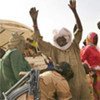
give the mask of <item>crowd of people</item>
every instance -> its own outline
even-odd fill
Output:
[[[23,75],[24,75],[33,68],[37,68],[43,72],[39,75],[40,83],[40,100],[100,100],[100,51],[97,46],[98,40],[98,36],[96,32],[91,32],[83,42],[84,43],[84,47],[80,49],[79,44],[82,38],[83,30],[82,24],[76,9],[76,1],[74,1],[70,0],[69,7],[73,13],[75,18],[76,23],[73,30],[74,39],[72,39],[72,34],[68,29],[64,27],[55,34],[53,38],[54,44],[54,45],[43,40],[43,38],[40,33],[37,20],[39,11],[35,8],[36,7],[31,8],[29,12],[33,22],[34,35],[33,33],[32,37],[26,39],[22,36],[16,32],[14,32],[9,40],[8,47],[8,51],[4,51],[1,47],[0,50],[0,100],[3,100],[3,97],[2,92],[6,92],[9,89],[21,79]],[[33,100],[34,96],[33,95],[29,95],[26,100]],[[100,28],[100,23],[97,23],[99,30]]]

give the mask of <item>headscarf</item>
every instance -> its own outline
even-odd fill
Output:
[[[71,46],[72,42],[72,36],[71,32],[67,29],[66,28],[62,28],[59,32],[55,32],[57,33],[55,34],[53,39],[54,43],[54,45],[58,48],[62,50],[66,50],[67,49]],[[64,36],[67,42],[68,43],[64,46],[62,47],[59,46],[56,40],[57,40],[57,38],[61,37]],[[69,38],[69,39],[68,40],[68,38]]]
[[[96,40],[95,42],[95,39],[97,35],[95,32],[91,32],[87,37],[86,41],[89,43],[94,44],[95,44]]]
[[[19,34],[17,33],[19,32],[13,32],[9,40],[8,49],[13,49],[17,48],[19,50],[23,53],[25,48],[25,41],[24,37]]]

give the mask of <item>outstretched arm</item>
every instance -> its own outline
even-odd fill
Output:
[[[49,43],[42,40],[42,37],[38,28],[37,20],[38,14],[38,9],[37,11],[35,7],[34,7],[32,8],[31,8],[29,12],[33,22],[33,26],[35,34],[34,34],[36,41],[37,41],[41,52],[43,52],[43,53],[48,55],[49,57],[50,55],[50,51],[49,53],[50,49],[51,47],[52,49],[52,45]]]
[[[40,35],[40,32],[38,28],[37,20],[38,14],[38,9],[37,11],[35,7],[34,7],[32,8],[31,8],[29,12],[33,22],[33,27],[35,34]]]
[[[75,33],[74,37],[75,35],[75,41],[79,43],[81,39],[82,35],[82,32],[83,30],[81,22],[76,9],[76,0],[70,0],[70,2],[69,6],[73,13],[75,17],[76,21],[76,28],[74,33]]]

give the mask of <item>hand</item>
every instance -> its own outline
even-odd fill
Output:
[[[19,73],[19,77],[20,75],[21,77],[26,75],[28,73],[23,71],[22,71]]]
[[[73,10],[76,9],[76,0],[70,0],[70,4],[67,5]]]
[[[33,8],[31,8],[29,12],[31,17],[32,17],[32,18],[34,22],[37,18],[38,14],[38,9],[37,11],[35,7]]]

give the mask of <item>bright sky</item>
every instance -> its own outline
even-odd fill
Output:
[[[75,20],[73,14],[68,6],[69,0],[0,0],[0,19],[3,19],[16,21],[26,25],[32,28],[32,22],[31,18],[29,14],[29,11],[31,7],[36,7],[39,11],[38,21],[39,27],[41,33],[44,37],[44,40],[51,42],[52,42],[53,35],[52,32],[55,29],[59,30],[63,27],[66,27],[68,29],[72,32],[74,24],[75,24]],[[99,35],[100,33],[100,31],[97,27],[97,22],[100,21],[100,0],[77,0],[77,11],[79,15],[83,25],[83,40],[89,32],[93,31],[98,33]],[[100,39],[99,40],[98,46],[100,47]],[[82,46],[82,42],[80,45]],[[100,34],[99,36],[99,38],[100,38]]]

